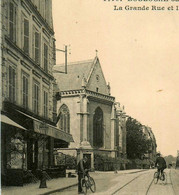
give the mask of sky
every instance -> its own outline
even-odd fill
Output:
[[[64,49],[64,45],[68,45],[68,50],[72,53],[68,55],[68,62],[92,59],[96,56],[96,50],[98,50],[98,55],[106,81],[110,82],[111,90],[111,95],[115,97],[118,102],[125,106],[126,113],[136,119],[142,124],[151,127],[157,141],[157,151],[159,151],[164,155],[171,155],[176,156],[179,145],[179,46],[179,11],[134,11],[132,10],[114,11],[112,6],[116,5],[125,6],[125,5],[136,6],[144,5],[144,3],[129,3],[125,0],[122,2],[107,2],[103,0],[52,0],[53,10],[53,19],[57,49]],[[62,52],[57,52],[57,64],[64,63],[64,56]],[[165,5],[171,5],[169,1],[168,3],[154,3],[158,6]],[[146,6],[150,6],[150,3],[145,3]]]

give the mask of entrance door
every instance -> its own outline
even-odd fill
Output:
[[[28,160],[27,165],[29,170],[36,170],[38,167],[38,142],[36,140],[32,139],[30,139],[27,146],[27,152]]]

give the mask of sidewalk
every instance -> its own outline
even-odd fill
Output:
[[[143,171],[150,170],[148,169],[133,169],[131,170],[121,170],[117,171],[117,173],[122,174],[130,174]],[[108,171],[104,172],[101,173],[109,173],[107,174],[111,173],[114,174],[114,171]],[[95,171],[95,173],[99,173],[102,171]]]
[[[28,195],[39,195],[50,194],[50,193],[65,189],[70,187],[78,185],[77,184],[77,179],[79,178],[75,177],[77,178],[60,178],[49,180],[47,180],[47,188],[39,188],[40,182],[31,184],[24,185],[23,187],[10,186],[3,186],[1,190],[2,195],[21,195],[19,194]]]
[[[51,194],[49,193],[60,191],[64,189],[69,188],[73,186],[77,186],[78,182],[78,177],[74,177],[76,178],[60,178],[49,180],[47,180],[47,188],[39,188],[40,182],[36,183],[33,183],[22,186],[24,187],[8,186],[3,186],[1,190],[2,195],[17,195],[21,194],[28,195],[40,195]],[[124,170],[118,171],[118,175],[129,174],[135,173],[138,172],[145,171],[145,169],[136,169],[134,170]],[[114,171],[106,172],[95,171],[95,172],[91,174],[92,176],[96,174],[98,174],[97,175],[101,173],[106,174],[114,174]],[[70,171],[73,173],[74,173],[74,171]]]

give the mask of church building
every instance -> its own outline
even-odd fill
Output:
[[[87,156],[91,165],[91,168],[94,168],[94,155],[96,154],[105,155],[109,157],[116,157],[120,156],[120,153],[125,153],[125,122],[125,113],[121,108],[119,103],[115,103],[115,98],[110,93],[110,87],[106,82],[100,63],[98,56],[91,60],[71,63],[68,64],[68,69],[67,74],[59,74],[65,66],[55,66],[54,76],[59,84],[59,88],[61,93],[61,99],[57,103],[57,126],[73,136],[74,142],[70,143],[69,147],[59,149],[64,153],[76,156],[79,151],[82,151],[82,154]]]

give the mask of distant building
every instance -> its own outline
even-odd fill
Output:
[[[125,123],[125,114],[119,103],[115,103],[115,98],[110,95],[110,86],[106,84],[106,82],[101,67],[98,57],[92,60],[70,63],[68,65],[68,73],[63,75],[57,72],[62,70],[63,66],[55,66],[56,71],[55,76],[61,92],[62,98],[57,104],[57,126],[60,128],[73,135],[74,143],[70,143],[70,147],[62,150],[62,151],[75,156],[79,149],[83,151],[83,155],[86,155],[89,159],[92,168],[94,168],[94,158],[95,154],[105,155],[111,157],[116,157],[122,155],[126,156]],[[63,82],[63,86],[59,84]]]
[[[29,170],[35,174],[36,169],[46,168],[54,166],[53,151],[55,145],[66,145],[73,140],[71,135],[59,129],[55,126],[56,116],[56,98],[59,98],[56,93],[57,86],[52,73],[52,68],[55,63],[55,43],[52,16],[52,1],[28,0],[2,0],[1,3],[1,50],[2,54],[1,77],[1,99],[0,103],[1,113],[1,167],[2,183],[9,182],[8,185],[14,184],[9,181],[16,183],[16,179],[10,178],[11,176],[15,177],[14,169]]]
[[[154,162],[156,158],[156,151],[157,147],[156,140],[151,128],[147,126],[143,125],[143,131],[147,139],[151,141],[151,143],[150,147],[148,151],[145,155],[148,159]]]

